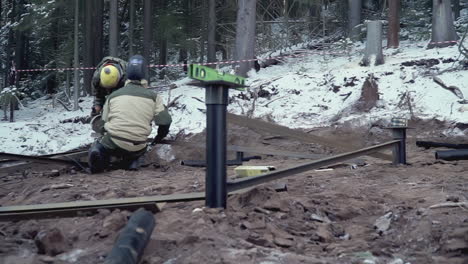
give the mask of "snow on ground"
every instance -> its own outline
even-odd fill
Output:
[[[384,50],[385,64],[379,66],[363,67],[358,64],[363,56],[364,44],[356,44],[348,55],[328,55],[314,54],[301,58],[288,58],[284,64],[265,68],[258,72],[251,71],[248,81],[250,88],[246,92],[230,90],[231,103],[228,108],[230,112],[238,114],[253,113],[253,117],[264,118],[292,128],[309,128],[334,125],[338,123],[348,122],[356,126],[369,125],[379,120],[389,120],[395,116],[408,118],[412,115],[424,119],[435,119],[456,123],[468,123],[468,105],[459,104],[457,96],[433,82],[432,78],[435,74],[448,85],[457,86],[468,98],[468,71],[448,71],[441,74],[437,73],[453,66],[453,61],[460,57],[456,46],[440,49],[425,50],[427,42],[402,42],[399,49]],[[89,124],[73,123],[60,123],[61,120],[88,115],[91,107],[92,98],[88,97],[79,105],[83,110],[68,112],[60,106],[52,108],[51,101],[43,98],[32,102],[16,113],[16,122],[12,123],[0,121],[0,152],[24,154],[41,154],[62,152],[89,144],[93,141]],[[204,89],[187,85],[190,80],[185,78],[174,83],[178,88],[160,93],[166,103],[178,98],[176,105],[170,109],[173,119],[171,130],[171,137],[182,131],[186,134],[200,133],[205,127],[205,118]],[[380,98],[377,106],[368,113],[356,113],[352,108],[361,95],[361,88],[368,74],[375,74],[379,88]],[[418,66],[402,66],[402,63],[422,59],[437,59],[440,63],[432,67]],[[258,98],[252,98],[252,94],[259,94]],[[410,105],[406,100],[408,94],[410,99]]]

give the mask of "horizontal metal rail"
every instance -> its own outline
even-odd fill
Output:
[[[46,157],[32,156],[16,154],[6,153],[0,153],[0,158],[4,158],[12,160],[16,160],[32,162],[39,163],[51,164],[72,165],[76,164],[76,161],[68,159],[66,158],[71,158],[72,155],[76,157],[76,153],[59,157],[55,158],[51,157]]]
[[[41,156],[34,156],[4,153],[0,153],[0,158],[8,159],[1,162],[0,173],[11,173],[23,169],[27,169],[33,167],[32,163],[50,164],[71,165],[76,165],[76,162],[79,162],[79,159],[86,156],[88,152],[86,151],[79,151],[67,153],[53,154]],[[266,148],[249,147],[234,145],[227,145],[227,151],[236,152],[254,153],[266,155],[280,156],[297,158],[308,159],[317,159],[324,156],[319,154],[302,153],[298,152],[282,151]],[[178,146],[187,146],[199,148],[206,148],[206,144],[194,143],[189,142],[165,140],[161,143]],[[23,161],[23,162],[8,166],[6,162]],[[87,164],[80,163],[83,167]]]
[[[354,158],[375,153],[381,150],[386,149],[400,143],[400,140],[394,140],[389,142],[361,149],[356,151],[340,154],[336,156],[325,158],[291,168],[280,170],[275,171],[267,174],[246,178],[239,179],[230,181],[229,180],[227,184],[228,190],[230,192],[251,187],[271,181],[276,180],[310,170],[334,164],[348,160]]]
[[[7,221],[43,218],[80,216],[95,212],[100,209],[112,209],[117,208],[125,210],[134,210],[142,207],[151,210],[157,210],[156,203],[171,202],[185,202],[205,199],[205,195],[203,192],[195,193],[180,194],[153,196],[93,201],[82,201],[48,204],[26,205],[0,207],[0,221]],[[356,151],[344,153],[333,157],[325,158],[291,168],[276,171],[263,175],[229,181],[227,183],[228,192],[231,194],[251,188],[261,184],[325,166],[334,164],[365,155],[368,155],[399,144],[401,140],[394,140],[385,143],[361,149]],[[55,160],[59,162],[64,160]]]
[[[135,210],[142,207],[146,209],[154,211],[157,203],[170,202],[183,202],[199,200],[203,200],[206,195],[202,192],[197,193],[177,194],[142,197],[114,199],[91,201],[80,201],[59,203],[47,204],[25,205],[0,207],[0,221],[8,221],[32,219],[60,217],[85,216],[95,212],[100,209],[113,209],[118,208],[122,210]]]
[[[133,211],[142,208],[155,212],[159,210],[157,203],[164,203],[185,202],[201,200],[205,199],[205,192],[198,192],[193,193],[162,195],[141,197],[112,199],[92,201],[79,201],[47,204],[25,205],[0,207],[0,222],[11,221],[35,219],[43,219],[59,217],[66,217],[89,216],[95,214],[101,209],[116,209]],[[272,186],[277,192],[287,191],[287,186],[283,182]],[[247,191],[250,188],[230,192],[230,195]]]

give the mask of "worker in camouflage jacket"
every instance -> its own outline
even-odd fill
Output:
[[[125,85],[126,77],[126,70],[127,62],[121,59],[114,57],[109,56],[102,59],[94,73],[91,84],[94,97],[94,101],[91,115],[93,116],[101,114],[102,108],[105,102],[106,98],[109,94]]]
[[[151,145],[157,144],[168,134],[170,125],[172,120],[167,108],[163,105],[161,97],[157,95],[152,91],[147,88],[147,82],[144,77],[146,65],[144,58],[138,54],[130,58],[127,68],[127,81],[124,87],[115,91],[108,96],[104,105],[103,110],[102,119],[103,123],[102,130],[103,137],[94,143],[88,154],[89,165],[92,173],[96,173],[101,172],[109,166],[111,156],[115,156],[121,159],[123,167],[127,169],[137,169],[139,166],[139,158],[146,152],[147,144],[147,139],[152,130],[152,121],[154,121],[158,127],[157,134]]]

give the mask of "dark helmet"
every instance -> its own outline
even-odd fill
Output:
[[[144,58],[140,55],[133,55],[129,60],[127,67],[127,78],[130,80],[140,80],[145,79],[145,74],[146,68],[147,66]]]

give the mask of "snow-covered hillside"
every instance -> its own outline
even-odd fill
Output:
[[[230,91],[231,103],[228,108],[230,112],[238,114],[250,114],[254,117],[264,118],[292,128],[311,128],[321,126],[328,126],[347,122],[357,126],[367,126],[379,120],[389,120],[394,116],[410,118],[411,116],[426,119],[436,119],[456,123],[468,123],[468,105],[461,104],[459,98],[433,81],[433,76],[437,76],[449,86],[457,86],[468,98],[468,67],[463,70],[441,72],[458,65],[459,53],[456,46],[440,49],[425,50],[427,42],[403,42],[398,50],[384,50],[385,65],[362,68],[359,64],[363,56],[364,45],[360,44],[354,46],[348,55],[323,55],[318,52],[311,52],[310,56],[284,59],[286,63],[262,69],[258,72],[251,72],[247,83],[252,87],[246,92]],[[0,121],[0,152],[27,154],[43,154],[61,152],[89,144],[93,141],[89,124],[75,123],[61,123],[62,120],[89,115],[92,98],[86,98],[79,104],[83,110],[68,112],[61,106],[52,109],[52,101],[43,98],[28,104],[25,108],[16,112],[16,123]],[[172,136],[183,130],[185,134],[201,132],[205,126],[205,118],[204,89],[186,85],[190,80],[186,78],[176,82],[177,88],[161,93],[166,103],[178,98],[175,104],[170,110],[174,121],[170,131]],[[353,106],[360,97],[362,85],[369,74],[373,74],[377,80],[380,96],[377,106],[367,113],[355,112]],[[406,66],[423,59],[430,62],[423,65]]]

